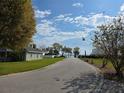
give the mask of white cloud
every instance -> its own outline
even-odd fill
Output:
[[[95,27],[99,25],[107,23],[111,21],[114,17],[102,14],[102,13],[98,14],[95,14],[90,17],[89,18],[89,24]]]
[[[75,18],[75,23],[79,24],[77,25],[83,25],[81,26],[86,25],[91,26],[95,28],[97,26],[108,22],[112,20],[114,18],[111,16],[105,15],[101,13],[97,14],[94,14],[88,17],[79,16]]]
[[[73,18],[69,17],[70,16],[73,14],[61,14],[55,17],[55,21],[64,21],[68,22],[73,21]]]
[[[53,25],[53,22],[46,20],[42,20],[41,23],[36,26],[37,33],[43,36],[50,35],[50,33],[56,31],[56,29]]]
[[[120,9],[119,14],[123,14],[124,16],[124,2],[120,7]]]
[[[49,33],[51,34],[51,36],[47,36],[41,40],[46,41],[47,46],[48,45],[52,44],[56,42],[60,43],[66,40],[75,39],[82,39],[80,38],[85,37],[89,34],[86,32],[80,31],[68,32],[70,31],[67,32],[61,31],[57,31],[53,33]]]
[[[120,11],[124,11],[124,3],[123,3],[120,8]]]
[[[73,4],[72,5],[72,6],[76,7],[80,8],[78,7],[83,7],[84,5],[80,3],[75,3]]]
[[[36,11],[35,9],[35,17],[38,18],[44,18],[50,15],[52,13],[50,12],[52,11],[48,10],[41,11],[37,9]]]
[[[78,26],[84,26],[85,25],[95,27],[104,23],[106,23],[112,20],[114,17],[106,15],[105,15],[102,13],[94,14],[96,13],[92,14],[91,15],[87,17],[81,16],[73,17],[62,15],[62,14],[56,17],[55,20],[58,21],[62,21],[75,24]]]
[[[63,21],[64,20],[66,16],[62,14],[56,17],[55,18],[56,21]]]
[[[75,17],[73,22],[79,25],[88,25],[89,21],[90,20],[86,17],[80,16],[76,16],[78,17]]]
[[[62,42],[66,40],[73,39],[80,39],[78,38],[82,39],[80,38],[85,37],[88,35],[88,31],[64,31],[60,30],[57,28],[56,27],[53,22],[46,20],[42,20],[41,23],[36,26],[37,34],[36,38],[35,36],[35,42],[37,40],[37,36],[41,36],[42,38],[42,40],[38,40],[37,43],[42,42],[42,41],[46,43],[46,45],[49,45],[55,42]]]
[[[110,22],[114,17],[112,16],[106,15],[102,13],[90,13],[90,15],[86,16],[79,15],[79,16],[72,17],[72,14],[61,14],[58,16],[54,17],[54,19],[55,21],[43,20],[38,24],[37,23],[37,28],[36,26],[38,36],[37,35],[35,40],[39,46],[39,44],[43,46],[47,45],[48,46],[54,43],[55,42],[62,43],[64,41],[72,39],[81,39],[83,37],[88,37],[89,39],[89,33],[95,30],[96,26],[106,23]],[[73,24],[79,26],[80,26],[84,29],[77,31],[65,31],[58,29],[55,25],[56,21],[58,21],[62,22],[61,21]],[[50,15],[51,13],[51,11],[49,10],[42,11],[38,10],[35,11],[35,16],[39,18],[45,18],[45,17]],[[78,7],[83,7],[83,4],[79,3],[76,3],[71,6]],[[122,4],[121,8],[120,6],[120,10],[119,12],[123,13],[124,11],[124,4]],[[90,45],[88,44],[86,43],[91,43],[91,41],[87,42],[87,40],[84,42],[86,42],[85,45]],[[38,37],[40,36],[43,38],[41,39],[37,38]],[[89,27],[90,25],[90,29]]]

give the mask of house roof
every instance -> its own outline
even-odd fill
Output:
[[[43,51],[37,48],[28,47],[24,49],[26,50],[24,51],[31,53],[43,53]]]
[[[9,49],[0,48],[0,52],[13,52],[13,50]]]

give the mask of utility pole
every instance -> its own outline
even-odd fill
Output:
[[[86,49],[85,51],[85,58],[87,56]]]
[[[85,41],[85,39],[86,38],[82,37],[82,41]],[[87,54],[86,55],[86,50],[84,51],[85,53],[85,58]]]

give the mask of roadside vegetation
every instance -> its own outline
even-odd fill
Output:
[[[120,77],[119,79],[116,73],[116,70],[115,69],[110,61],[111,60],[107,61],[107,63],[103,68],[103,62],[104,64],[103,60],[104,62],[104,58],[101,58],[97,57],[99,58],[87,57],[82,57],[84,58],[79,58],[82,60],[100,69],[101,70],[101,74],[105,75],[104,76],[104,78],[112,80],[124,82],[123,78],[121,79]],[[124,67],[122,72],[123,74],[124,72]]]
[[[97,64],[100,63],[102,64],[101,68],[106,68],[104,69],[108,68],[109,69],[107,75],[105,72],[104,75],[111,78],[117,78],[118,80],[122,80],[124,77],[124,72],[123,74],[124,70],[124,16],[122,15],[118,15],[120,16],[117,16],[112,19],[108,22],[101,25],[98,25],[97,28],[99,30],[95,31],[93,40],[93,45],[96,49],[97,51],[101,50],[101,54],[99,55],[101,55],[103,59],[102,62],[100,60],[96,59],[94,63],[92,59],[91,63],[93,64],[93,63]],[[114,67],[114,71],[112,73],[111,70],[113,70]],[[97,55],[96,53],[95,55]]]
[[[7,75],[8,74],[21,72],[33,70],[42,68],[51,64],[53,64],[60,61],[64,59],[65,58],[60,57],[62,58],[49,58],[40,60],[30,61],[24,62],[26,61],[20,62],[0,62],[0,75]]]
[[[103,59],[101,58],[83,58],[81,59],[87,62],[96,66],[97,67],[102,69],[102,68],[106,68],[103,70],[104,72],[110,70],[112,71],[116,71],[115,70],[113,66],[110,61],[108,61],[105,67],[101,66],[103,65]]]

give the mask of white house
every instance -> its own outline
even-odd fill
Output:
[[[31,45],[30,43],[28,47],[24,49],[24,51],[21,56],[23,58],[21,59],[27,61],[34,60],[39,60],[43,58],[43,54],[42,50],[37,48],[35,44],[31,43]]]
[[[14,61],[28,61],[35,60],[39,60],[43,58],[43,51],[42,50],[37,48],[35,44],[31,43],[28,45],[29,46],[23,49],[22,50],[20,53],[16,53],[16,52],[10,49],[0,49],[0,60],[1,62]]]

